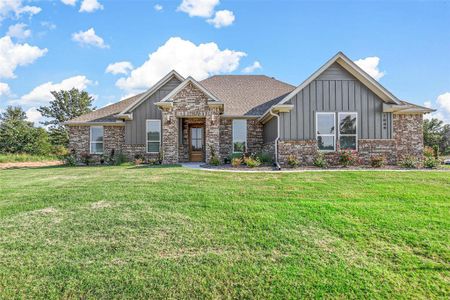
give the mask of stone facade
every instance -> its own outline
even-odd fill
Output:
[[[103,137],[104,149],[103,154],[91,154],[92,157],[95,162],[99,161],[101,156],[108,157],[110,156],[112,151],[121,151],[124,145],[125,135],[125,130],[124,126],[103,126],[104,132],[103,131],[104,136]],[[74,152],[79,161],[82,154],[90,154],[90,127],[88,126],[68,126],[69,136],[69,150]]]
[[[288,160],[291,155],[297,158],[299,162],[303,165],[312,165],[314,158],[316,155],[318,150],[317,145],[317,140],[302,140],[296,141],[293,140],[289,141],[278,141],[278,156],[279,154],[278,160],[281,166],[288,166]]]
[[[392,139],[359,139],[358,142],[358,155],[360,159],[362,164],[370,164],[371,157],[378,156],[382,156],[386,159],[386,163],[391,164],[391,165],[396,164],[397,160],[397,156],[396,141]]]
[[[220,153],[220,137],[219,133],[220,123],[220,115],[222,108],[213,105],[209,105],[207,96],[198,88],[190,83],[173,97],[173,107],[163,108],[163,135],[164,137],[162,145],[163,157],[163,163],[177,163],[180,156],[178,153],[180,148],[178,144],[178,118],[204,118],[205,124],[205,161],[208,162],[211,158],[211,148],[218,154]]]
[[[258,120],[254,119],[247,119],[247,153],[260,153],[263,149],[263,126]],[[233,153],[232,136],[232,119],[228,118],[222,118],[220,122],[220,155],[222,160],[228,157]]]
[[[397,153],[397,157],[399,161],[408,156],[413,156],[421,159],[423,155],[424,144],[423,143],[423,114],[393,114],[393,135],[396,142]]]

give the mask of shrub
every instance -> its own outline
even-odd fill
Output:
[[[260,161],[263,164],[271,164],[273,161],[272,154],[267,152],[261,152],[257,154],[256,155],[256,156]]]
[[[59,157],[64,157],[68,155],[69,155],[69,150],[65,147],[61,145],[55,145],[53,146],[52,147],[52,151],[51,149],[52,154],[53,154]]]
[[[428,146],[425,146],[424,151],[423,153],[424,157],[434,157],[435,155],[435,151],[433,150],[434,149]]]
[[[210,149],[211,157],[209,163],[211,165],[216,166],[220,165],[220,160],[216,154],[215,149],[211,146],[210,145]]]
[[[242,163],[242,158],[238,157],[235,157],[231,159],[231,165],[234,167],[239,167]]]
[[[300,163],[298,159],[293,155],[289,155],[288,160],[287,162],[290,167],[294,168],[298,167]]]
[[[135,154],[134,159],[134,163],[135,165],[139,165],[143,163],[145,158],[142,154]]]
[[[260,166],[261,164],[260,160],[258,158],[254,158],[251,156],[246,158],[245,157],[244,162],[247,166],[247,167],[252,168]]]
[[[439,160],[435,158],[433,156],[431,157],[425,157],[423,164],[425,168],[431,168],[429,169],[436,168],[439,164]]]
[[[439,159],[439,145],[433,145],[433,150],[435,159]]]
[[[92,155],[86,152],[82,152],[80,156],[81,160],[84,164],[88,166],[89,165],[93,162],[93,158]]]
[[[399,164],[402,168],[406,168],[410,169],[419,167],[418,166],[418,162],[417,159],[412,156],[405,156],[399,163]]]
[[[322,168],[326,168],[328,165],[328,163],[326,159],[324,154],[320,152],[318,152],[314,158],[313,162],[314,166]]]
[[[122,164],[126,162],[127,162],[127,157],[121,152],[116,152],[113,157],[112,164],[117,166]]]
[[[358,157],[357,156],[356,151],[344,150],[340,151],[339,151],[338,155],[339,159],[339,164],[340,164],[345,167],[352,165],[356,165],[358,161]]]
[[[161,164],[161,163],[160,159],[149,159],[148,162],[150,165],[157,165]]]
[[[67,154],[69,155],[66,155],[63,159],[64,164],[68,166],[75,166],[76,164],[76,159],[75,155],[71,154]]]
[[[370,159],[370,163],[373,168],[379,168],[383,167],[386,163],[386,160],[384,156],[382,155],[378,155],[376,156],[372,156]]]

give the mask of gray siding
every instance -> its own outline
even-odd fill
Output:
[[[277,135],[277,119],[275,118],[273,118],[263,126],[263,139],[264,143],[267,143],[272,142],[276,139]]]
[[[162,115],[160,109],[153,104],[161,100],[168,94],[176,87],[181,83],[178,79],[173,78],[164,85],[157,91],[133,110],[133,120],[125,122],[125,143],[133,145],[141,145],[146,143],[146,119],[161,119]]]
[[[280,132],[282,140],[302,140],[315,139],[315,112],[358,112],[358,139],[392,139],[392,113],[382,113],[382,107],[383,101],[371,91],[363,84],[336,63],[328,69],[291,99],[290,104],[294,104],[294,108],[288,113],[280,113],[280,120],[281,127]]]

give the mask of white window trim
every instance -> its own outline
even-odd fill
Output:
[[[93,142],[92,139],[92,129],[95,128],[102,128],[103,136],[104,139],[104,127],[102,126],[90,126],[90,130],[89,141],[90,139],[89,148],[89,153],[92,154],[103,154],[104,152],[104,141],[102,138],[102,142]],[[92,152],[92,144],[102,144],[102,151],[100,152]]]
[[[145,144],[146,149],[146,153],[149,154],[159,154],[161,150],[162,136],[161,120],[159,119],[147,119],[146,122],[146,133],[145,131],[146,139],[146,146]],[[148,125],[149,121],[158,121],[160,130],[159,139],[159,151],[157,152],[149,152],[148,149],[148,143],[151,142],[156,142],[156,140],[149,141],[148,138]]]
[[[336,150],[336,142],[337,144],[336,133],[337,129],[336,124],[336,113],[334,112],[316,112],[315,119],[315,126],[316,124],[315,130],[315,134],[317,143],[318,145],[318,137],[321,136],[330,136],[334,137],[333,150],[325,150],[317,149],[321,152],[335,152]],[[334,121],[334,134],[318,134],[318,115],[333,115]]]
[[[233,119],[232,122],[232,152],[233,154],[238,153],[243,153],[247,152],[248,147],[247,149],[248,130],[248,124],[247,119]],[[245,135],[244,148],[244,152],[234,151],[234,125],[233,125],[235,120],[241,120],[245,121]]]
[[[339,142],[340,144],[340,137],[343,136],[355,136],[356,140],[355,145],[356,149],[354,150],[357,151],[358,149],[358,113],[356,112],[338,112],[337,129],[338,139],[337,137],[336,143]],[[352,114],[356,115],[356,129],[355,134],[341,134],[340,131],[339,121],[340,123],[340,116],[343,114],[347,114],[345,115]]]

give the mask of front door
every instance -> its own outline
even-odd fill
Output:
[[[204,129],[205,128],[200,125],[191,125],[189,131],[189,143],[190,161],[195,162],[199,162],[204,161]]]

